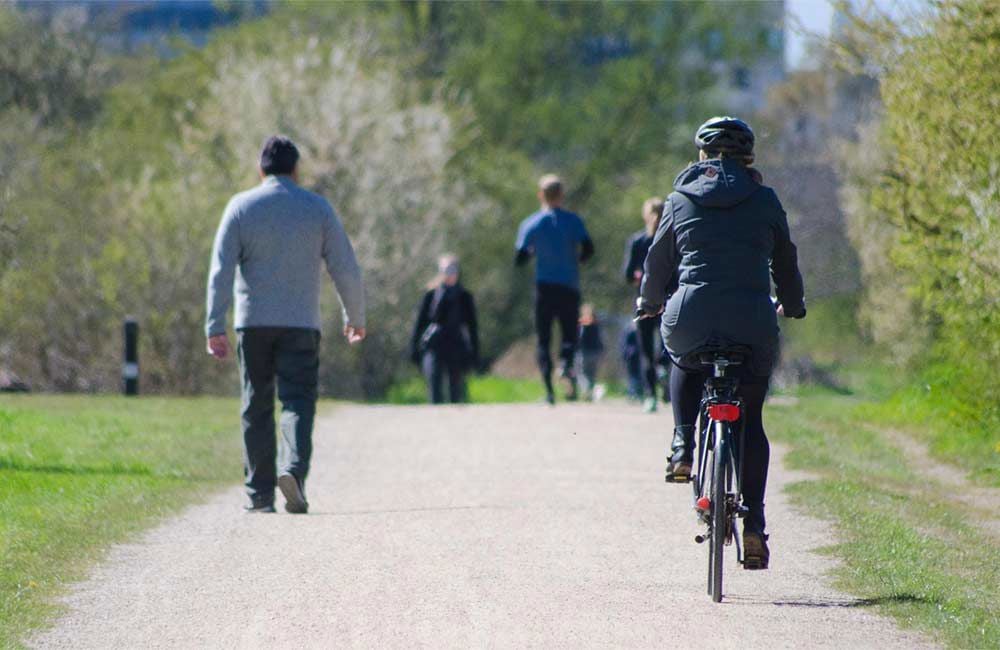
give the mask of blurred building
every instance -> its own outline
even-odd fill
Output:
[[[722,101],[732,114],[749,115],[757,112],[765,106],[770,88],[784,81],[786,76],[785,61],[785,23],[786,13],[784,0],[767,0],[754,3],[749,23],[738,26],[742,36],[748,40],[754,58],[748,61],[720,61],[714,64],[714,70],[719,76]],[[721,44],[714,46],[721,49]]]

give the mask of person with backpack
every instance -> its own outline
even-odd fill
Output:
[[[438,260],[438,275],[421,301],[412,335],[410,348],[411,358],[420,368],[427,382],[430,403],[439,404],[445,401],[444,384],[447,377],[449,402],[460,403],[466,401],[465,376],[468,370],[477,366],[479,358],[479,342],[476,310],[472,294],[461,285],[458,257],[448,254]]]

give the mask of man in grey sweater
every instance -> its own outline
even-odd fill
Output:
[[[235,290],[235,326],[242,387],[242,416],[246,487],[250,500],[248,512],[274,512],[275,486],[285,495],[287,512],[304,513],[309,509],[304,490],[312,449],[312,432],[318,388],[320,328],[319,299],[322,263],[335,283],[343,308],[345,336],[352,345],[365,339],[365,304],[361,273],[350,241],[330,204],[322,197],[297,186],[298,150],[289,139],[274,135],[265,142],[260,159],[261,185],[233,196],[226,207],[214,242],[208,279],[206,332],[208,353],[220,359],[227,358],[230,348],[226,333],[226,315]],[[283,439],[280,474],[276,472],[275,391],[282,404],[281,431]]]

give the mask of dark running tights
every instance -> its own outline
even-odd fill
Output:
[[[738,392],[744,403],[745,431],[745,452],[743,474],[743,486],[744,504],[750,509],[745,526],[763,530],[765,523],[763,511],[765,489],[769,463],[769,445],[763,425],[762,410],[768,389],[768,378],[741,373]],[[676,426],[696,425],[698,413],[705,383],[709,373],[686,370],[674,365],[671,370],[670,393]]]
[[[550,350],[551,346],[553,321],[558,322],[561,330],[561,343],[559,355],[566,370],[572,372],[578,342],[580,298],[579,292],[569,287],[544,283],[539,283],[536,288],[535,313],[535,323],[538,342],[536,351],[539,368],[548,392],[552,393],[552,362]]]

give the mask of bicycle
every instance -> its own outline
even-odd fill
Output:
[[[712,375],[706,379],[698,421],[698,465],[688,480],[693,486],[694,508],[699,520],[707,526],[706,534],[695,535],[695,541],[700,544],[709,541],[709,555],[707,591],[715,603],[722,601],[724,547],[735,543],[738,562],[748,568],[764,568],[749,564],[744,556],[741,542],[736,530],[736,519],[746,516],[748,509],[741,503],[742,489],[742,452],[745,434],[742,416],[743,404],[737,393],[739,379],[726,375],[727,368],[740,365],[751,358],[752,350],[746,346],[731,345],[703,349],[692,354],[701,365],[713,366]],[[635,321],[650,317],[639,308],[636,312]],[[740,424],[734,434],[735,423]]]
[[[696,470],[691,476],[695,512],[699,521],[707,526],[706,534],[696,535],[695,540],[699,544],[709,540],[709,556],[707,590],[715,603],[722,601],[724,547],[735,543],[738,562],[749,568],[760,568],[746,565],[740,538],[736,530],[736,519],[746,516],[747,508],[741,504],[742,486],[742,453],[744,441],[743,404],[737,394],[738,379],[725,374],[729,367],[740,365],[750,357],[748,348],[734,346],[703,351],[697,355],[700,364],[713,366],[712,374],[706,381],[700,409],[698,433],[698,461]]]

